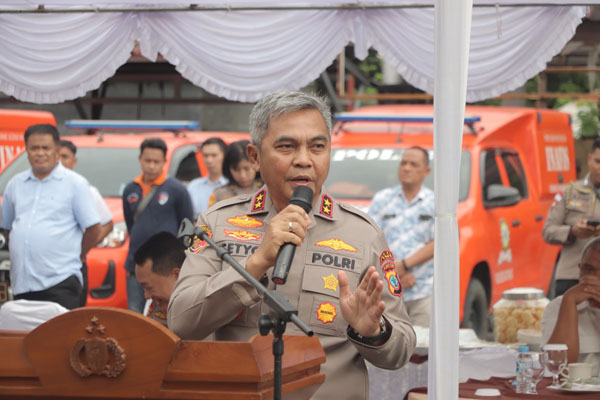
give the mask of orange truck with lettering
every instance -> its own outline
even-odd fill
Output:
[[[37,124],[50,124],[56,126],[55,118],[52,113],[44,111],[18,110],[5,109],[0,109],[0,171],[17,155],[25,148],[24,137],[24,132],[30,125]]]
[[[515,287],[535,287],[549,291],[559,248],[545,243],[541,234],[545,219],[554,197],[569,182],[576,179],[574,145],[570,117],[566,114],[546,109],[466,106],[460,173],[459,200],[457,214],[459,229],[460,275],[460,315],[463,327],[472,328],[483,338],[489,330],[489,312],[493,304],[500,299],[503,291]],[[353,204],[366,211],[374,194],[378,191],[398,184],[398,167],[404,149],[418,145],[428,150],[432,166],[435,161],[433,153],[433,105],[382,105],[359,108],[351,112],[336,115],[337,120],[332,137],[331,168],[325,185],[327,191],[339,200]],[[433,172],[425,180],[425,185],[433,189]]]

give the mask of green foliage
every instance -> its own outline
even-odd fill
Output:
[[[580,128],[578,133],[578,137],[583,138],[590,138],[598,136],[600,133],[600,122],[598,118],[598,108],[596,104],[589,102],[580,102],[580,109],[577,114],[577,116],[580,122]]]
[[[534,93],[538,92],[539,75],[529,79],[524,85],[526,94],[527,93]],[[533,100],[526,100],[524,104],[528,107],[535,107],[535,101]]]
[[[375,50],[371,48],[369,51],[368,55],[364,60],[360,61],[356,60],[361,71],[367,77],[379,83],[383,82],[382,65],[382,61]]]

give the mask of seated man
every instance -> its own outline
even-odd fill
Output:
[[[167,308],[174,285],[179,275],[180,269],[185,259],[185,248],[181,240],[179,240],[172,234],[168,232],[159,232],[148,239],[134,254],[135,270],[135,276],[142,287],[144,291],[144,295],[146,299],[153,299],[149,316],[157,320],[166,326],[166,316]]]
[[[543,343],[565,343],[568,347],[568,362],[584,362],[592,365],[593,376],[598,376],[600,368],[600,238],[594,238],[584,247],[579,265],[579,283],[565,292],[563,296],[557,297],[546,307],[542,321]]]

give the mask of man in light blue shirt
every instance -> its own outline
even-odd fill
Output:
[[[99,232],[99,216],[96,210],[89,184],[82,176],[62,166],[59,162],[58,148],[59,134],[54,126],[46,124],[31,125],[25,132],[25,145],[31,168],[14,176],[8,183],[3,198],[0,228],[10,231],[9,246],[11,261],[11,283],[15,299],[53,301],[69,309],[79,307],[82,288],[81,267],[88,251],[95,245]]]
[[[208,200],[213,191],[217,188],[228,183],[228,180],[222,175],[222,165],[226,148],[226,144],[220,138],[215,137],[205,140],[201,146],[202,159],[208,171],[208,176],[194,179],[188,184],[187,189],[190,195],[193,204],[194,216],[204,211],[208,208]]]
[[[400,185],[385,189],[375,194],[368,212],[383,231],[394,257],[396,270],[403,288],[403,296],[408,313],[414,325],[429,327],[430,318],[431,298],[433,291],[434,212],[434,196],[431,190],[423,186],[423,181],[430,172],[428,152],[421,147],[411,147],[403,153],[398,172]]]

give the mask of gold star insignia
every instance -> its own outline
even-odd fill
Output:
[[[330,206],[331,204],[330,200],[327,198],[324,199],[324,203],[326,206]]]
[[[326,205],[323,207],[323,211],[328,214],[330,213],[330,209],[328,205]]]
[[[323,277],[322,278],[324,281],[324,289],[329,289],[335,292],[337,291],[338,281],[334,276],[332,272],[329,276]]]

